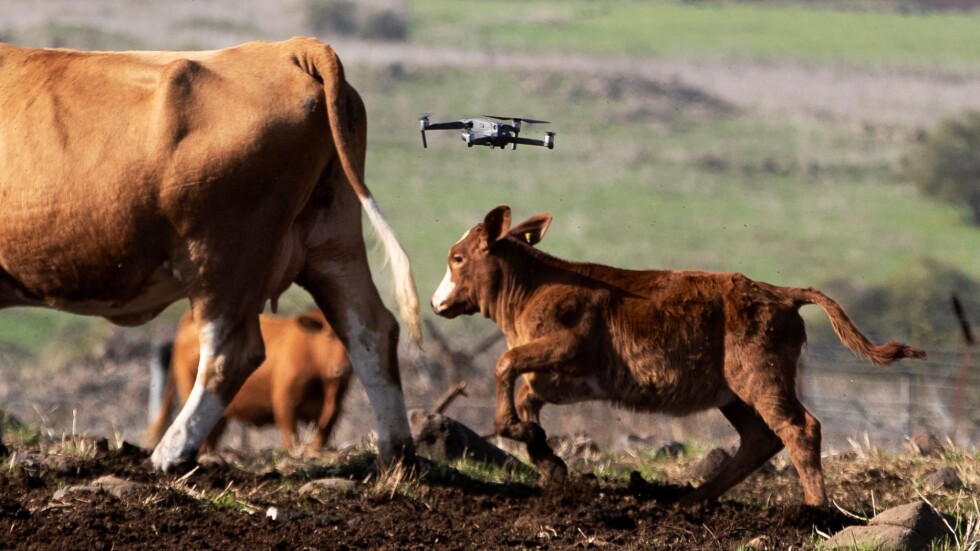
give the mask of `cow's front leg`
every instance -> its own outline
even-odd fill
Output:
[[[495,419],[495,430],[499,435],[526,443],[529,458],[548,481],[561,481],[567,476],[567,468],[564,463],[553,451],[547,442],[545,432],[537,422],[521,422],[518,416],[514,398],[514,389],[517,378],[522,374],[531,373],[557,372],[563,368],[574,365],[577,354],[576,340],[570,336],[558,336],[535,340],[530,343],[513,348],[505,353],[497,363],[496,370],[497,401]]]
[[[200,357],[196,380],[192,390],[181,410],[153,452],[151,460],[155,468],[164,471],[178,469],[194,461],[198,451],[222,416],[226,408],[249,375],[260,365],[264,358],[264,347],[260,331],[257,313],[235,323],[226,317],[209,318],[203,311],[194,311],[199,323]]]

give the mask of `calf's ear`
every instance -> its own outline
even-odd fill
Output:
[[[535,215],[516,226],[509,231],[510,234],[527,243],[533,246],[540,242],[547,231],[552,221],[552,214],[548,212]]]
[[[487,234],[487,241],[486,245],[489,245],[504,237],[510,228],[511,218],[511,211],[509,206],[501,205],[490,211],[486,216],[484,222],[484,228]]]

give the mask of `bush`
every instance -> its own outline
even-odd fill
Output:
[[[970,111],[960,117],[946,119],[940,122],[934,130],[923,137],[908,157],[909,176],[923,194],[968,207],[974,225],[980,225],[980,112]]]

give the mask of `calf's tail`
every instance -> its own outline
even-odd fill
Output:
[[[814,304],[819,306],[827,313],[833,329],[843,344],[855,354],[876,364],[887,365],[904,358],[919,359],[926,359],[926,352],[919,348],[895,341],[890,341],[881,345],[874,345],[858,330],[842,307],[836,302],[818,290],[808,288],[806,289],[794,289],[794,299],[799,307],[805,304]]]

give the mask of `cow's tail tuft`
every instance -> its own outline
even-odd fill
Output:
[[[394,290],[401,317],[414,341],[420,345],[422,340],[421,322],[419,315],[419,301],[409,256],[384,217],[363,178],[364,172],[359,160],[354,154],[348,127],[355,123],[347,118],[348,109],[344,101],[354,101],[347,97],[343,67],[334,50],[328,45],[316,41],[314,46],[308,49],[310,63],[304,64],[308,71],[313,70],[323,82],[330,128],[338,155],[349,182],[358,197],[383,248],[394,278]]]
[[[926,352],[919,348],[895,341],[890,341],[881,345],[874,345],[858,330],[842,307],[836,302],[818,290],[809,289],[794,289],[794,298],[798,306],[806,304],[814,304],[819,306],[827,313],[834,331],[845,346],[858,356],[880,365],[887,365],[904,358],[917,359],[926,359]]]

